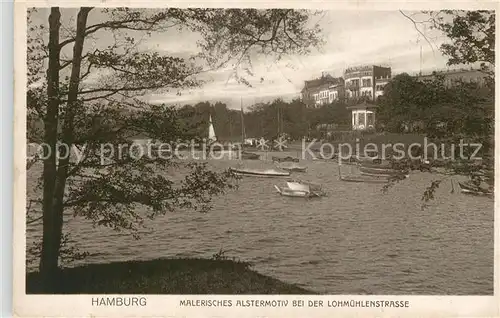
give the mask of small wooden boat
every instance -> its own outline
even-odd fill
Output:
[[[374,178],[381,178],[388,179],[396,177],[407,178],[409,178],[409,174],[402,173],[394,174],[375,174],[363,172],[361,172],[361,176],[369,177]]]
[[[297,197],[302,197],[307,198],[311,197],[311,192],[307,191],[299,190],[295,190],[285,187],[280,187],[276,185],[274,185],[274,186],[278,193],[284,196]]]
[[[299,158],[294,158],[290,156],[284,157],[284,158],[272,156],[272,161],[279,162],[299,162]]]
[[[479,196],[491,196],[493,195],[493,191],[469,183],[458,182],[460,188],[462,193],[467,194],[469,194]]]
[[[311,189],[310,185],[305,183],[293,180],[287,183],[288,188],[295,190],[299,190],[308,191]]]
[[[385,175],[389,175],[387,176],[403,174],[404,172],[400,170],[396,170],[389,168],[379,168],[367,167],[363,165],[359,167],[359,169],[362,174],[371,175],[378,175],[376,174]]]
[[[340,176],[340,180],[342,181],[349,182],[355,182],[372,183],[376,183],[378,184],[385,183],[389,182],[387,178],[377,178],[361,176]]]
[[[306,181],[296,180],[292,180],[287,182],[287,187],[293,190],[298,190],[314,192],[315,193],[319,196],[324,196],[326,195],[322,188],[323,187],[319,184],[314,183]]]
[[[379,184],[388,182],[388,179],[384,177],[380,177],[380,174],[375,177],[370,177],[361,175],[361,176],[354,175],[346,176],[342,176],[341,172],[341,168],[339,164],[339,169],[338,174],[339,172],[339,178],[341,181],[350,182],[354,182],[361,183],[359,182],[368,183],[377,183]]]
[[[280,187],[276,185],[274,185],[274,186],[278,193],[279,193],[284,196],[297,197],[302,197],[306,198],[319,197],[323,195],[323,194],[316,191],[312,191],[308,186],[297,188],[291,188],[288,186]]]
[[[246,176],[268,177],[289,177],[291,172],[287,171],[280,171],[276,169],[259,169],[239,168],[229,168],[230,171],[237,175]]]
[[[292,166],[279,166],[279,168],[287,171],[294,172],[306,172],[307,168],[306,166],[290,165]]]
[[[254,153],[243,151],[242,151],[240,155],[240,159],[252,160],[256,160],[260,159],[260,155]]]

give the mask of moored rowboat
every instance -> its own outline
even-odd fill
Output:
[[[284,157],[284,158],[272,156],[272,161],[279,162],[299,162],[299,160],[298,158],[294,158],[290,156]]]
[[[361,175],[364,176],[375,178],[384,178],[386,179],[397,176],[405,176],[406,179],[407,177],[408,179],[409,175],[402,172],[397,173],[393,174],[372,173],[363,172],[361,172]]]
[[[290,176],[290,172],[286,171],[281,171],[274,169],[260,169],[238,168],[229,168],[231,172],[235,173],[236,175],[247,176],[269,177],[286,177]]]
[[[492,190],[482,188],[471,184],[459,182],[458,183],[462,193],[475,195],[480,196],[492,196],[493,194]]]
[[[376,175],[380,175],[388,177],[390,176],[399,175],[405,174],[404,171],[391,169],[377,168],[370,168],[362,166],[360,166],[359,169],[362,175],[367,175],[371,176]]]
[[[292,180],[287,182],[287,186],[289,189],[303,191],[308,191],[312,193],[313,195],[318,196],[326,196],[326,193],[322,190],[322,186],[319,184],[309,182],[305,181],[296,180]]]
[[[240,155],[240,158],[243,159],[254,160],[258,160],[260,157],[260,155],[254,153],[243,151],[242,151]]]
[[[361,183],[359,182],[368,183],[387,183],[389,179],[381,177],[381,175],[377,175],[376,177],[369,177],[361,175],[361,176],[354,175],[346,176],[342,176],[340,165],[339,166],[339,179],[342,181],[348,182],[352,182]]]
[[[308,167],[303,166],[293,165],[291,166],[280,166],[279,168],[287,171],[294,172],[306,172],[307,168]]]
[[[368,183],[375,183],[379,184],[383,183],[387,183],[389,181],[385,178],[377,178],[358,176],[340,176],[340,180],[342,181],[349,182],[356,182],[361,183],[359,182]]]
[[[280,187],[276,185],[274,185],[274,186],[278,193],[285,196],[296,197],[310,197],[310,192],[308,191],[299,190],[295,190],[285,187]]]
[[[290,180],[292,181],[287,181],[287,186],[292,189],[294,189],[301,190],[299,189],[305,190],[309,189],[313,191],[320,190],[322,189],[322,186],[319,184],[314,183],[306,181],[296,180]]]
[[[280,187],[276,185],[274,185],[275,188],[278,192],[279,193],[284,196],[297,197],[303,197],[308,198],[315,197],[319,197],[324,195],[324,193],[318,191],[314,191],[310,189],[308,185],[304,186],[296,187],[290,187],[288,183],[286,187]]]

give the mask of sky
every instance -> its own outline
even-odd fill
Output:
[[[253,87],[238,83],[231,78],[232,68],[221,69],[204,74],[202,78],[208,82],[203,87],[183,92],[180,96],[174,93],[157,93],[146,96],[150,103],[182,104],[193,104],[200,101],[225,102],[229,108],[238,109],[242,103],[244,108],[256,103],[270,101],[278,97],[287,100],[299,97],[304,81],[319,77],[323,71],[337,77],[342,76],[345,69],[351,66],[375,64],[391,67],[393,75],[404,72],[412,74],[420,72],[429,73],[433,71],[447,69],[446,60],[437,47],[447,39],[434,30],[422,29],[431,43],[427,42],[414,27],[413,23],[398,11],[370,11],[351,10],[347,11],[325,11],[322,15],[312,17],[311,23],[318,23],[322,29],[322,35],[326,43],[319,49],[313,49],[311,53],[305,56],[297,55],[287,56],[278,63],[266,56],[252,56],[254,77],[249,79]],[[154,50],[167,55],[187,57],[199,52],[196,42],[200,35],[191,32],[172,29],[166,32],[154,33],[149,37],[142,37],[140,50]],[[63,25],[74,26],[74,10],[66,8],[63,12]],[[95,9],[89,14],[89,23],[98,22],[103,15]],[[112,40],[103,33],[97,34],[93,41],[104,44]],[[36,18],[37,22],[47,21],[48,11],[41,11]],[[416,20],[423,17],[415,12],[404,12],[408,15],[415,14]],[[89,46],[97,44],[86,41]]]
[[[266,102],[279,97],[290,99],[298,97],[305,81],[321,76],[323,71],[335,76],[342,76],[345,69],[350,66],[370,64],[391,66],[393,74],[420,72],[420,57],[422,53],[422,69],[423,73],[447,68],[446,63],[447,59],[440,53],[438,46],[445,40],[442,35],[430,30],[424,30],[431,43],[427,43],[411,22],[398,11],[327,11],[323,15],[314,17],[322,28],[326,44],[319,50],[313,50],[309,56],[289,56],[279,63],[260,57],[253,57],[252,63],[254,68],[255,78],[251,81],[252,89],[229,78],[232,72],[230,68],[211,73],[210,78],[211,82],[199,89],[187,92],[181,96],[162,94],[151,95],[150,101],[157,103],[189,103],[206,100],[220,100],[226,102],[230,108],[239,108],[242,100],[244,107],[259,102]],[[168,53],[179,54],[198,51],[192,39],[197,35],[186,34],[180,37],[169,35],[156,35],[147,42],[149,46]],[[265,80],[260,82],[262,76]]]

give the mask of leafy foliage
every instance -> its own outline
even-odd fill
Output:
[[[492,189],[494,172],[493,138],[494,134],[494,95],[495,35],[495,11],[480,11],[442,10],[424,12],[429,18],[424,21],[417,21],[402,12],[402,14],[413,22],[419,33],[425,35],[418,29],[418,25],[427,24],[443,33],[450,40],[440,46],[443,54],[448,57],[448,65],[479,65],[485,76],[485,83],[469,82],[461,80],[446,84],[443,76],[436,75],[432,80],[420,81],[405,74],[396,76],[385,88],[384,96],[379,99],[379,121],[385,130],[396,132],[418,131],[431,138],[433,143],[457,146],[449,150],[448,155],[454,155],[455,160],[430,160],[430,168],[439,166],[441,174],[447,175],[454,174],[466,175],[479,187],[483,181]],[[435,192],[444,179],[434,180],[424,192],[422,199],[425,207],[427,202],[434,199]],[[461,143],[481,145],[481,151],[474,156],[483,158],[480,160],[468,160],[476,149],[470,146],[460,147]]]
[[[479,84],[460,81],[455,82],[450,86],[445,84],[443,76],[437,76],[431,80],[421,81],[417,78],[404,74],[399,74],[386,87],[384,94],[379,100],[379,109],[378,116],[380,124],[388,131],[395,132],[406,130],[423,131],[433,138],[445,138],[445,136],[470,136],[475,135],[486,136],[492,132],[493,116],[493,97],[488,89],[480,86]]]
[[[177,92],[204,84],[197,76],[205,71],[233,64],[235,71],[244,59],[248,68],[253,53],[276,54],[277,58],[285,54],[294,53],[305,54],[315,45],[320,44],[319,29],[308,25],[310,12],[290,10],[192,9],[81,8],[77,10],[52,8],[46,11],[34,9],[28,11],[28,25],[29,31],[27,47],[28,75],[28,137],[30,141],[45,142],[53,152],[43,161],[42,198],[29,198],[43,203],[27,212],[42,215],[44,230],[40,267],[49,284],[57,267],[63,235],[63,211],[70,209],[76,215],[88,218],[97,225],[130,230],[135,234],[144,217],[151,217],[177,209],[194,209],[205,211],[210,207],[211,197],[233,187],[232,176],[229,172],[213,172],[203,163],[181,163],[162,158],[136,158],[133,152],[118,150],[131,148],[134,138],[145,137],[175,145],[179,141],[191,138],[190,127],[180,119],[185,111],[146,103],[143,96],[155,92]],[[164,32],[171,30],[186,30],[200,35],[199,46],[203,52],[196,56],[180,58],[157,52],[146,52],[141,49],[141,39],[156,32]],[[173,180],[161,172],[180,165],[186,174],[179,180]],[[76,14],[75,26],[63,24],[63,16]],[[48,16],[48,27],[44,24],[36,25],[34,17],[43,17]],[[82,157],[56,156],[74,151],[76,146]],[[111,41],[92,41],[102,36]],[[65,150],[58,146],[62,142],[68,146]],[[103,154],[108,158],[105,164],[101,161]],[[27,167],[33,167],[34,162],[28,162]]]
[[[449,57],[448,64],[452,65],[481,62],[486,67],[490,67],[495,65],[495,12],[484,10],[471,11],[457,10],[443,10],[436,12],[428,12],[431,17],[432,26],[441,31],[451,40],[451,43],[444,43],[441,47],[442,53]]]

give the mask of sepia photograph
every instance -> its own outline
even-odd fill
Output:
[[[364,10],[276,8],[158,7],[51,7],[27,6],[25,47],[25,80],[26,160],[16,162],[26,169],[25,216],[25,262],[15,270],[24,270],[26,295],[92,295],[92,306],[145,306],[145,295],[389,295],[494,296],[495,38],[495,9],[442,9],[429,11],[400,9]],[[186,297],[178,306],[222,306],[291,307],[286,300],[202,300]],[[353,302],[330,296],[327,307],[408,307],[408,300]],[[112,298],[107,295],[135,295]]]

